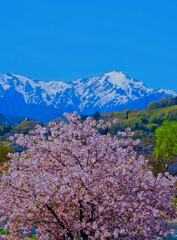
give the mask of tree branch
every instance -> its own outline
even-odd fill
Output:
[[[51,213],[57,221],[62,230],[66,230],[67,232],[68,237],[72,240],[74,240],[74,237],[70,230],[67,229],[63,223],[59,218],[58,216],[52,208],[52,207],[47,204],[46,203],[47,210],[51,212]]]

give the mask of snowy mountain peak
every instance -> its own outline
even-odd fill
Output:
[[[128,84],[130,81],[130,79],[122,72],[113,71],[111,72],[105,73],[104,76],[106,76],[109,81],[115,85],[116,85],[121,88]]]
[[[8,75],[11,77],[13,77],[24,83],[28,82],[32,82],[34,81],[30,78],[22,75],[11,73]]]
[[[4,83],[5,86],[9,88],[13,85],[13,86],[29,84],[32,86],[35,86],[37,83],[30,78],[29,78],[25,76],[12,73],[7,73],[9,74],[1,74],[0,77],[0,84]]]
[[[0,74],[0,79],[3,79],[9,81],[9,82],[13,79],[15,79],[22,83],[28,82],[29,81],[33,81],[31,78],[21,75],[13,73],[7,73],[5,74]]]

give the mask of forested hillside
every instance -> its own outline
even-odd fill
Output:
[[[133,130],[142,130],[150,132],[154,132],[155,129],[162,125],[164,121],[177,121],[177,105],[174,105],[174,106],[162,108],[154,109],[150,109],[143,111],[132,111],[126,110],[122,112],[115,112],[103,115],[104,120],[109,120],[118,119],[117,123],[112,130],[114,131],[121,130],[122,130],[128,127],[132,129]]]

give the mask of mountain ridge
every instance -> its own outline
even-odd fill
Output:
[[[63,114],[63,112],[69,112],[76,111],[81,114],[91,114],[97,111],[104,112],[117,111],[122,110],[126,107],[131,109],[135,108],[140,109],[146,108],[142,100],[148,96],[150,102],[169,96],[176,97],[177,93],[172,90],[160,89],[155,89],[148,87],[141,81],[131,78],[122,72],[113,71],[94,77],[77,79],[69,82],[68,83],[60,81],[46,81],[36,80],[17,74],[10,73],[8,74],[0,74],[0,112],[6,114],[17,116],[22,115],[38,120],[49,120]],[[141,104],[132,105],[137,101],[141,102]]]

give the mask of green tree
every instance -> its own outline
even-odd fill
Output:
[[[8,160],[8,155],[7,157],[8,153],[12,152],[12,150],[10,146],[0,146],[0,163],[2,163]]]
[[[166,170],[169,164],[172,163],[177,155],[177,122],[170,122],[168,121],[163,123],[162,127],[158,128],[155,133],[156,137],[155,149],[154,152],[156,160],[158,160],[163,166],[164,170]]]

